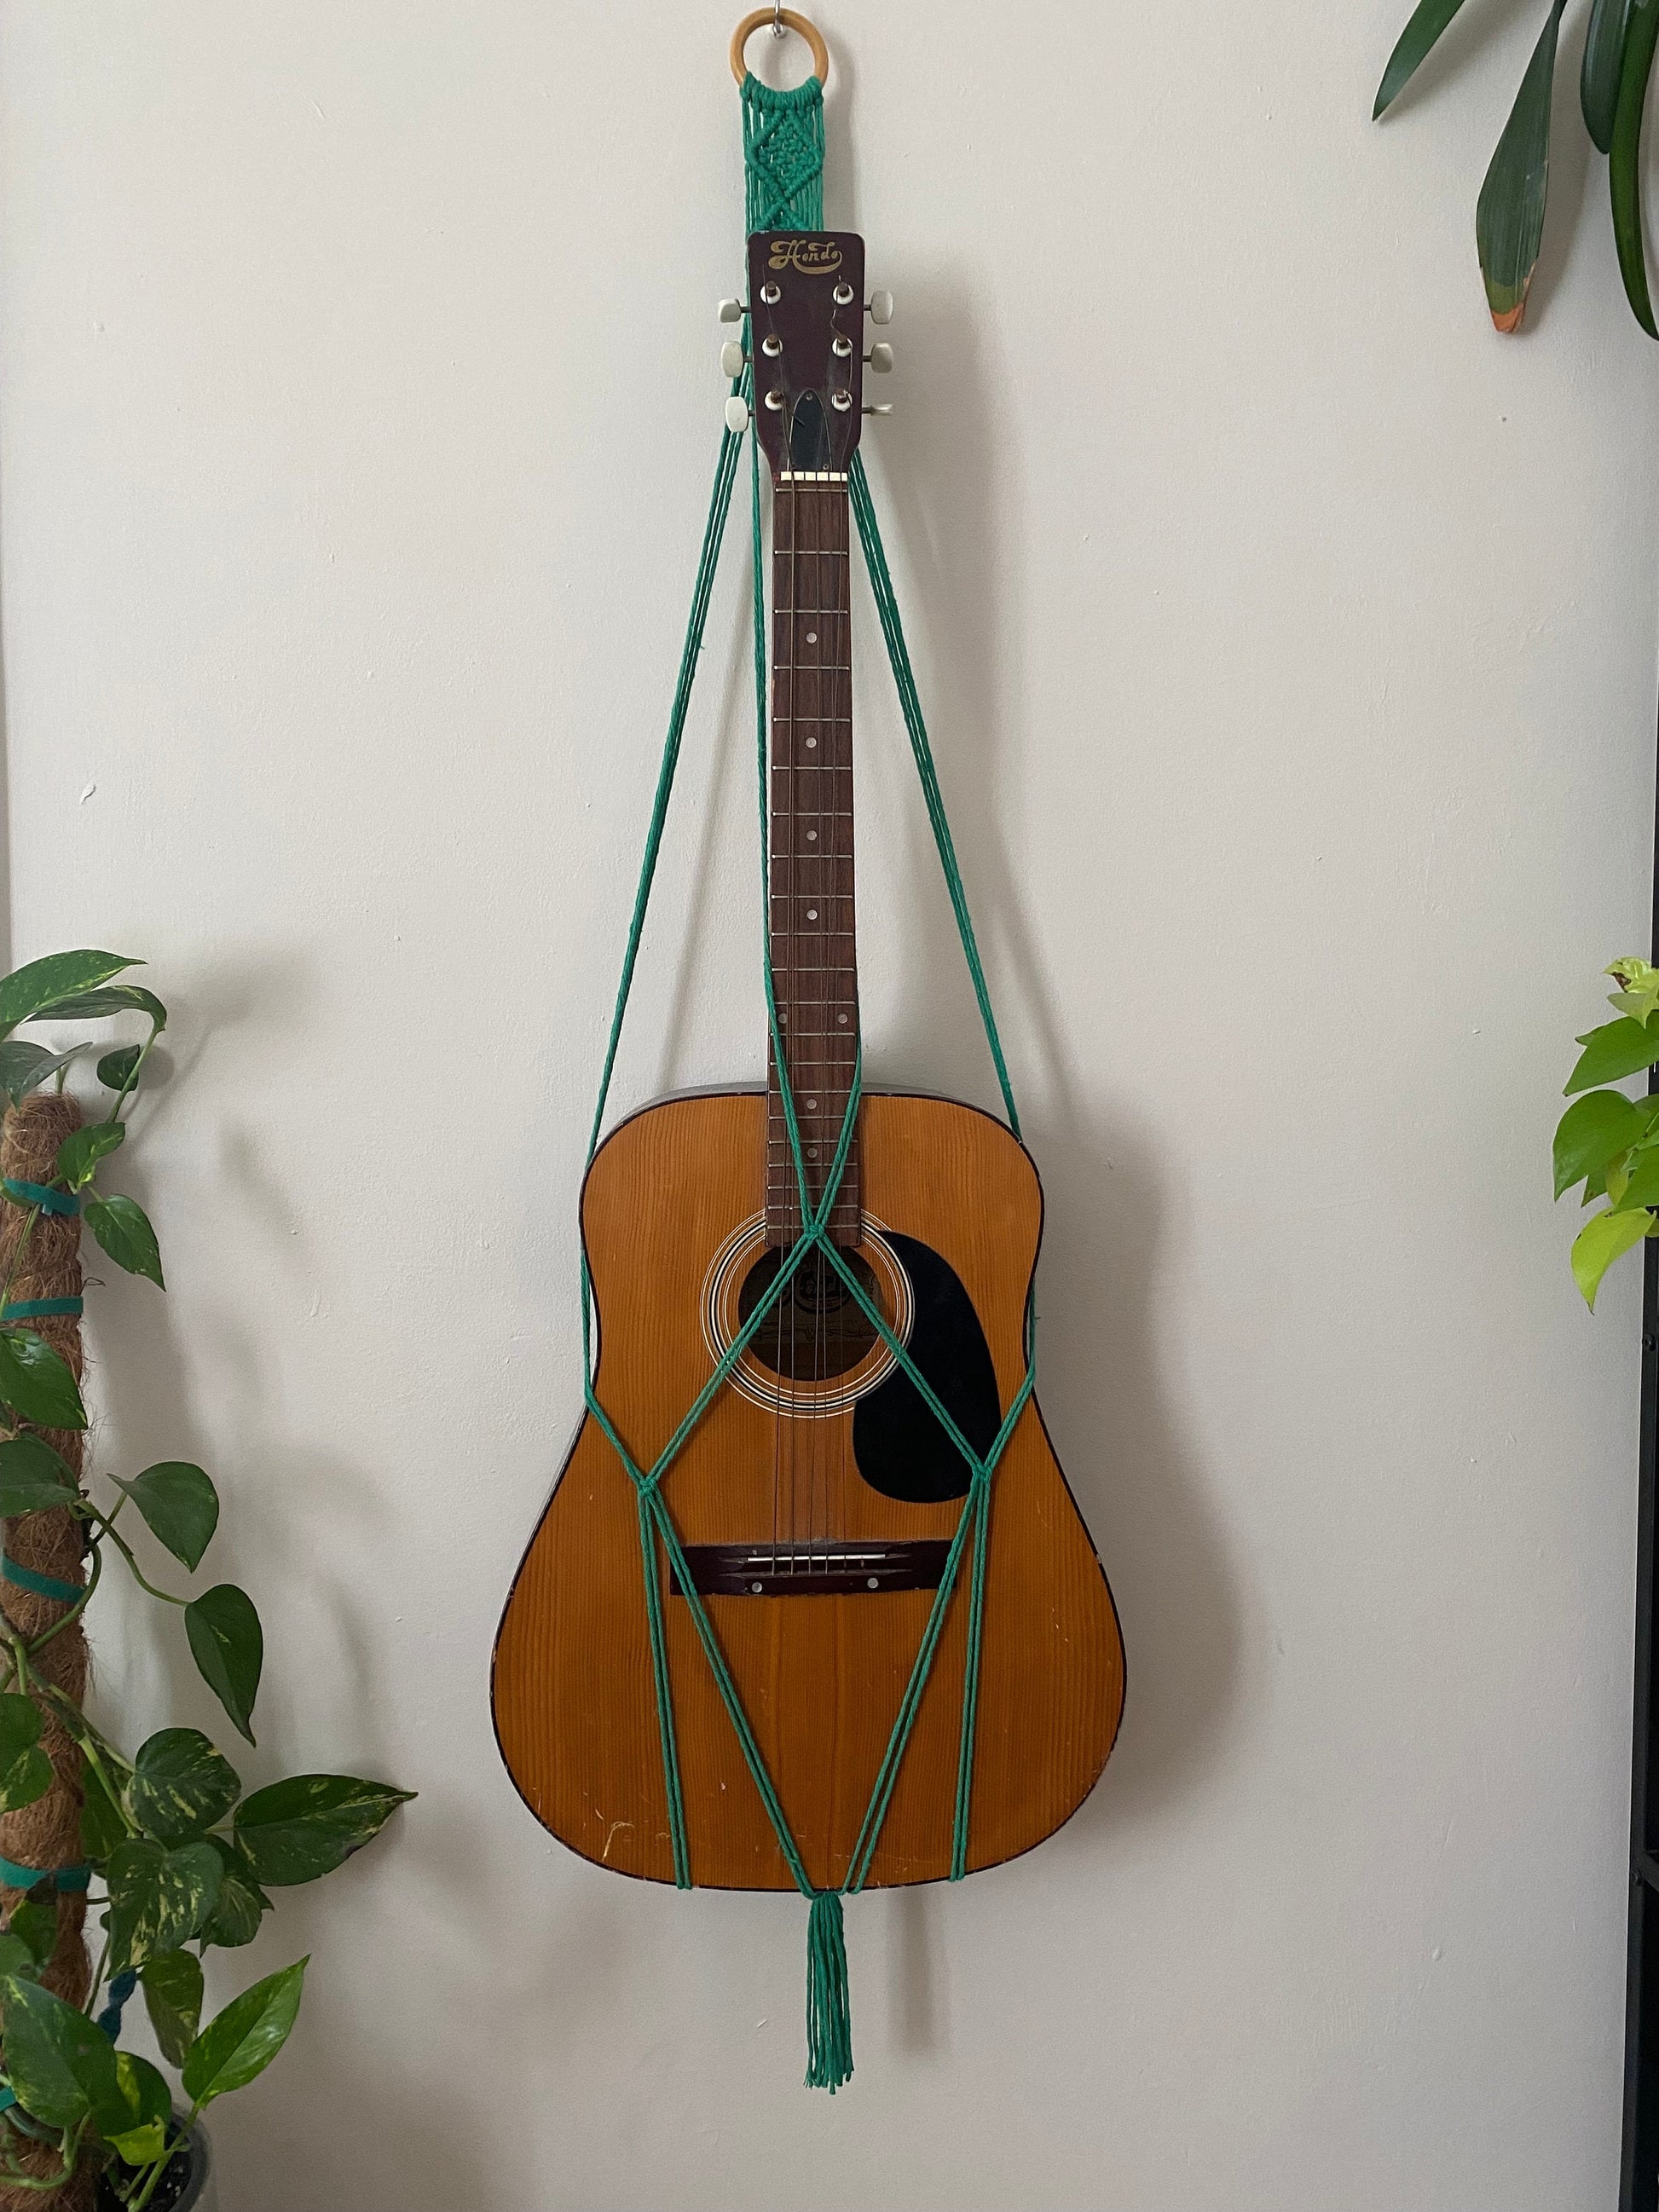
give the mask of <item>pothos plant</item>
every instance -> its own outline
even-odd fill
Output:
[[[214,1538],[221,1508],[214,1483],[201,1467],[179,1461],[82,1480],[38,1430],[83,1431],[88,1418],[74,1371],[43,1335],[20,1322],[0,1320],[0,1517],[64,1510],[81,1524],[88,1564],[85,1590],[44,1634],[28,1642],[0,1620],[0,1814],[41,1798],[54,1778],[41,1739],[46,1714],[58,1721],[83,1754],[82,1869],[103,1940],[84,2005],[76,2008],[43,1984],[59,1929],[52,1881],[42,1882],[14,1907],[0,1942],[0,2183],[51,2197],[90,2162],[103,2168],[102,2186],[135,2212],[149,2204],[190,2124],[212,2100],[254,2080],[284,2044],[300,2006],[306,1959],[252,1983],[203,2025],[204,1954],[250,1944],[272,1903],[268,1890],[317,1880],[372,1838],[409,1792],[347,1775],[297,1775],[245,1795],[234,1767],[199,1729],[163,1727],[130,1754],[39,1671],[41,1650],[83,1612],[112,1553],[146,1594],[181,1615],[187,1649],[236,1732],[249,1742],[264,1656],[261,1625],[252,1599],[230,1582],[182,1595],[140,1559],[129,1511],[176,1565],[193,1576]],[[161,1000],[123,975],[139,963],[85,950],[37,960],[0,981],[0,1090],[13,1104],[49,1083],[62,1091],[70,1066],[95,1044],[53,1052],[16,1034],[30,1023],[95,1024],[124,1013],[147,1018],[149,1036],[95,1060],[102,1106],[61,1143],[52,1185],[5,1192],[25,1212],[0,1298],[3,1307],[41,1212],[74,1210],[113,1264],[164,1288],[157,1237],[135,1200],[102,1188],[103,1172],[125,1145],[150,1053],[167,1019]],[[181,2077],[178,2094],[157,2066],[119,2044],[124,2007],[140,1988],[161,2053]],[[24,2141],[56,2154],[19,2163]]]
[[[1571,1272],[1591,1310],[1603,1277],[1615,1260],[1659,1231],[1659,1091],[1634,1099],[1611,1085],[1659,1065],[1659,969],[1638,957],[1618,959],[1605,972],[1620,986],[1608,999],[1620,1017],[1579,1036],[1580,1055],[1564,1091],[1574,1102],[1561,1117],[1553,1144],[1555,1197],[1583,1184],[1582,1205],[1604,1198],[1607,1203],[1579,1230],[1571,1249]]]
[[[1649,289],[1641,205],[1641,149],[1644,115],[1659,35],[1659,0],[1589,0],[1578,93],[1583,122],[1594,145],[1607,157],[1613,228],[1621,276],[1631,308],[1647,335],[1659,337]],[[1476,205],[1476,245],[1491,316],[1500,332],[1519,328],[1542,242],[1548,184],[1553,98],[1559,36],[1566,0],[1548,0],[1543,26],[1482,184]],[[1420,0],[1392,52],[1375,98],[1374,119],[1388,112],[1457,15],[1463,0]]]

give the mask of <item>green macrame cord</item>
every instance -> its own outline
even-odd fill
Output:
[[[964,1559],[968,1562],[969,1608],[950,1878],[966,1873],[993,1475],[1034,1389],[1034,1309],[1025,1312],[1026,1372],[988,1451],[977,1455],[835,1245],[828,1228],[856,1127],[862,1077],[861,1041],[836,1151],[817,1204],[812,1205],[763,923],[762,968],[775,1065],[805,1227],[770,1286],[649,1468],[636,1464],[596,1394],[591,1277],[584,1257],[580,1286],[586,1404],[635,1486],[645,1602],[675,1884],[693,1887],[667,1650],[664,1569],[676,1582],[790,1875],[809,1903],[806,2085],[836,2091],[852,2077],[853,2060],[842,1898],[860,1892],[868,1876]],[[662,1487],[665,1474],[808,1256],[821,1253],[967,1463],[970,1477],[963,1506],[840,1891],[814,1888],[687,1562]],[[598,1150],[670,804],[744,434],[726,431],[722,440],[591,1131],[589,1160]],[[849,471],[849,497],[933,836],[1010,1127],[1020,1133],[1015,1102],[968,907],[866,477],[857,455]],[[817,77],[792,91],[775,92],[749,75],[742,86],[747,230],[823,228],[823,91]],[[750,441],[752,591],[763,916],[768,913],[767,658],[758,453]],[[749,399],[752,378],[747,367],[732,391]]]

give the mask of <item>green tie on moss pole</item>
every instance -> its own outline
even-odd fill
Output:
[[[1500,332],[1514,332],[1521,325],[1543,240],[1549,176],[1553,95],[1559,28],[1567,0],[1549,0],[1545,19],[1479,194],[1476,210],[1477,252],[1492,321]],[[1650,295],[1642,222],[1640,155],[1644,115],[1659,33],[1659,0],[1590,0],[1580,79],[1580,110],[1590,140],[1607,157],[1611,210],[1621,276],[1632,312],[1648,335],[1659,337]],[[1420,0],[1389,58],[1376,94],[1374,118],[1389,112],[1456,16],[1463,0]]]

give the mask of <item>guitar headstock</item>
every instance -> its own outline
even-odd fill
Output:
[[[804,475],[846,472],[859,441],[861,424],[864,317],[864,242],[857,234],[793,230],[755,233],[748,241],[749,300],[756,432],[776,482]]]

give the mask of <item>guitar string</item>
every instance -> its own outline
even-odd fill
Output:
[[[799,634],[800,524],[800,486],[792,484],[789,501],[790,524],[787,645],[789,674],[787,763],[784,777],[787,811],[787,903],[789,1010],[793,1018],[792,1035],[785,1039],[786,1076],[793,1091],[800,1018],[798,946],[797,781],[795,711],[799,677]],[[789,1571],[793,1578],[797,1570],[799,1540],[798,1483],[800,1440],[798,1328],[799,1298],[792,1296],[790,1378],[792,1384],[789,1439],[790,1483]],[[790,1200],[792,1231],[796,1240],[804,1231],[804,1222],[799,1218],[799,1188]],[[796,1281],[799,1284],[806,1271],[804,1267]]]
[[[774,1310],[773,1509],[770,1568],[775,1570],[779,1547],[781,1499],[781,1462],[784,1389],[784,1302],[780,1302]],[[779,751],[777,714],[778,654],[776,648],[777,580],[775,543],[778,520],[777,503],[775,497],[772,509],[774,550],[772,590],[774,614],[773,666],[773,714],[770,762],[775,770]],[[766,1121],[763,1176],[764,1222],[769,1227],[772,1206],[772,1101],[769,1092]],[[777,940],[775,913],[771,888],[776,874],[775,865],[767,884],[769,952],[775,978]],[[776,817],[775,809],[771,815],[771,833],[775,853]],[[763,1235],[763,1251],[772,1249],[769,1236]],[[771,787],[768,789],[768,805],[771,809]],[[769,1058],[775,1049],[769,1038]],[[779,1247],[779,1267],[784,1255]]]
[[[818,1341],[815,1360],[818,1376],[815,1428],[815,1462],[823,1462],[824,1571],[828,1571],[827,1543],[829,1513],[829,1438],[823,1401],[828,1390],[830,1320],[828,1303],[834,1279],[819,1252],[820,1271],[817,1310]],[[829,507],[834,494],[824,490],[814,501],[817,517],[815,577],[812,604],[817,611],[818,647],[814,688],[821,753],[827,750],[822,743],[826,685],[834,680],[825,666],[829,657],[824,653],[825,629],[823,546],[829,526]],[[823,1016],[828,1018],[832,988],[828,961],[830,918],[836,900],[834,869],[827,855],[821,855],[818,872],[828,888],[822,892],[817,909],[819,916],[818,971],[824,996]],[[826,830],[833,816],[822,808],[822,785],[815,780],[813,787],[819,802],[819,824]],[[836,767],[829,770],[833,796]],[[821,1049],[827,1049],[828,1037],[821,1041]],[[818,1486],[815,1479],[815,1506]]]

